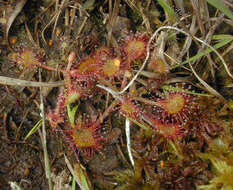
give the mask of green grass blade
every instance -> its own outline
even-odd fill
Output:
[[[180,159],[178,160],[183,160],[184,158],[184,157],[181,152],[180,147],[177,146],[179,145],[176,145],[173,141],[169,140],[169,144],[171,148],[173,153]]]
[[[213,95],[209,94],[202,93],[198,93],[182,89],[183,88],[180,88],[176,87],[166,85],[162,86],[163,91],[164,90],[171,91],[181,92],[185,92],[185,93],[199,96],[208,97],[213,97]]]
[[[195,60],[202,57],[203,56],[207,54],[212,52],[213,50],[211,48],[207,48],[207,49],[190,58],[181,63],[181,64],[173,66],[172,69],[176,68],[182,65],[186,64]],[[222,40],[222,41],[218,43],[213,46],[216,49],[218,49],[226,45],[232,41],[233,39],[233,38],[227,38],[229,39]]]
[[[82,170],[80,170],[80,175],[81,179],[80,177],[82,183],[87,190],[90,190],[87,179],[86,178]]]
[[[72,190],[76,190],[76,184],[75,177],[73,175],[72,184]]]
[[[93,8],[95,3],[95,0],[86,0],[82,7],[83,10],[88,10]]]
[[[145,125],[146,124],[142,124],[132,118],[128,118],[130,121],[137,125],[145,130],[150,130],[151,128],[150,127]]]
[[[42,125],[42,119],[40,119],[33,127],[29,132],[24,139],[25,142],[32,134],[36,132],[38,128]]]
[[[86,178],[85,173],[87,176],[85,168],[78,163],[76,164],[74,164],[74,169],[72,166],[70,162],[66,156],[64,153],[64,155],[65,161],[67,165],[68,168],[73,176],[73,177],[79,186],[80,189],[83,190],[92,190],[91,183],[89,187],[88,179],[88,175]]]
[[[213,184],[209,184],[211,185],[203,185],[197,186],[197,190],[211,190],[216,189],[216,186]]]
[[[217,9],[224,13],[224,14],[232,20],[233,20],[233,14],[231,12],[224,4],[221,0],[208,0],[206,1]]]
[[[176,13],[175,12],[165,0],[158,0],[158,2],[163,9],[169,16],[172,21],[176,21],[177,19],[178,18]]]
[[[76,126],[75,125],[75,114],[79,106],[79,105],[74,106],[71,110],[69,103],[67,106],[67,109],[68,117],[72,127]]]
[[[85,169],[82,165],[77,163],[77,164],[74,165],[74,168],[77,175],[75,175],[79,178],[78,179],[82,185],[82,187],[86,190],[90,190],[90,189],[87,177],[88,177]]]
[[[212,36],[212,40],[220,40],[233,39],[233,36],[231,35],[225,34],[221,34],[219,35],[214,35]]]

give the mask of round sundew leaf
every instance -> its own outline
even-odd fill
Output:
[[[122,111],[129,114],[129,115],[133,113],[134,113],[134,109],[133,109],[132,105],[128,104],[123,104],[121,107]]]
[[[135,114],[136,112],[136,107],[132,102],[128,100],[129,101],[124,101],[121,106],[121,111],[125,114],[130,116]]]
[[[72,92],[74,93],[70,93],[67,97],[66,102],[66,104],[72,104],[73,103],[80,98],[80,93],[76,92]]]
[[[175,138],[179,137],[177,134],[177,129],[174,127],[167,126],[163,125],[165,126],[160,127],[162,126],[159,127],[159,133],[165,137],[168,138]]]
[[[76,120],[76,125],[71,128],[72,129],[66,130],[66,132],[68,135],[66,139],[67,139],[67,141],[74,151],[79,153],[80,152],[84,153],[87,157],[93,156],[95,150],[99,150],[101,148],[101,144],[100,143],[102,138],[101,137],[99,129],[100,126],[93,124],[82,123],[82,121],[78,122],[78,124]]]
[[[188,121],[188,120],[194,116],[197,110],[197,104],[195,100],[195,97],[191,95],[183,93],[184,92],[170,92],[166,97],[166,98],[161,99],[153,103],[156,105],[155,109],[154,110],[159,112],[162,120],[167,122],[171,121],[180,123]],[[156,107],[160,107],[162,109],[156,108]]]
[[[87,74],[96,73],[98,70],[98,66],[96,60],[92,58],[88,58],[87,60],[82,61],[79,67],[78,68],[78,73],[81,74]]]
[[[182,95],[176,94],[173,96],[169,96],[168,101],[165,105],[165,107],[169,114],[174,114],[178,113],[184,108],[185,102],[184,97]]]
[[[64,117],[60,114],[56,112],[50,112],[52,113],[48,113],[47,116],[48,119],[51,127],[52,129],[56,129],[56,128],[58,124],[63,122],[64,121]]]
[[[35,66],[33,65],[38,65],[40,64],[38,60],[36,58],[34,53],[32,53],[34,52],[30,50],[26,50],[20,54],[20,62],[26,67]]]
[[[120,64],[118,59],[110,59],[112,60],[108,60],[104,63],[103,68],[103,70],[104,74],[108,76],[109,77],[110,77],[116,74],[119,69]]]
[[[163,99],[157,102],[155,102],[156,105],[164,109],[169,113],[167,114],[176,114],[183,110],[185,104],[185,100],[183,96],[181,95],[183,94],[169,94],[167,98],[165,99]]]
[[[158,120],[154,120],[153,118],[150,118],[153,128],[158,130],[158,132],[166,138],[169,139],[173,139],[173,140],[177,139],[181,139],[184,135],[184,127],[178,124],[166,123],[162,123],[162,122]]]
[[[166,73],[170,70],[169,69],[168,65],[164,63],[161,59],[155,59],[151,60],[148,64],[148,69],[152,70],[154,73],[159,73],[161,74]]]
[[[95,148],[96,146],[96,141],[93,135],[94,135],[93,133],[93,129],[91,128],[87,128],[83,129],[83,128],[81,129],[73,129],[72,136],[73,139],[76,146],[76,147],[81,148],[87,148],[91,147]]]
[[[136,39],[131,41],[127,44],[127,45],[125,49],[126,52],[128,57],[129,57],[130,60],[132,60],[136,59],[145,53],[145,49],[146,49],[145,43],[143,41],[137,40]]]
[[[95,50],[95,52],[93,56],[96,61],[97,59],[97,63],[99,61],[103,61],[111,58],[112,56],[112,50],[110,48],[103,46]]]

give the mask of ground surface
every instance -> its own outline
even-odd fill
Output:
[[[186,1],[179,0],[169,1],[96,1],[92,0],[80,1],[25,1],[4,1],[0,0],[0,76],[34,82],[44,82],[43,84],[35,83],[38,87],[32,87],[32,83],[20,86],[15,82],[4,78],[0,80],[0,189],[11,189],[9,183],[14,182],[23,190],[32,189],[45,190],[53,188],[46,177],[48,169],[45,165],[45,151],[42,126],[25,140],[26,136],[41,118],[41,99],[44,104],[47,148],[50,166],[49,174],[54,190],[71,189],[72,177],[64,158],[64,153],[75,169],[78,180],[87,189],[145,189],[188,189],[233,189],[233,184],[225,177],[233,174],[233,120],[233,86],[231,74],[233,70],[233,54],[232,50],[233,20],[205,0],[196,5],[194,0]],[[226,63],[226,67],[213,52],[204,56],[200,56],[188,61],[194,66],[178,64],[203,51],[205,47],[195,39],[184,34],[179,34],[174,30],[160,32],[152,42],[149,59],[139,76],[126,92],[118,96],[96,87],[97,83],[117,91],[122,90],[142,66],[148,52],[146,48],[153,34],[160,26],[175,26],[184,32],[188,32],[218,49]],[[126,118],[131,119],[131,153],[127,148],[125,125]],[[67,105],[74,109],[78,105],[73,124]],[[219,1],[232,13],[232,1]],[[55,87],[37,88],[49,82],[55,82]],[[88,63],[82,68],[76,65],[84,63],[84,59]],[[70,94],[75,96],[77,91],[81,97],[69,98]],[[61,106],[56,113],[56,106],[60,100]],[[134,159],[134,168],[130,157],[130,153]],[[104,72],[97,72],[98,68],[103,68]],[[97,60],[93,67],[92,57]],[[71,72],[67,69],[70,62]],[[99,126],[91,128],[93,123]],[[107,109],[112,104],[114,109]],[[94,153],[89,157],[88,152]],[[76,189],[80,189],[77,182]],[[71,56],[74,51],[76,56]]]

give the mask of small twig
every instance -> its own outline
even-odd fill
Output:
[[[96,86],[106,91],[111,94],[114,98],[119,99],[119,96],[116,91],[113,90],[109,88],[99,84],[96,85]]]
[[[158,103],[154,101],[141,97],[133,97],[133,99],[144,103],[149,105],[156,106],[158,105]]]
[[[3,116],[3,126],[4,132],[4,136],[6,140],[10,141],[8,137],[8,134],[7,125],[8,127],[7,122],[7,113],[4,113]]]
[[[111,104],[111,105],[107,107],[103,114],[99,117],[96,123],[97,125],[102,123],[107,116],[111,113],[114,108],[118,103],[117,99],[116,101],[115,99]]]
[[[42,87],[40,87],[40,107],[41,111],[42,125],[42,134],[40,129],[38,129],[38,131],[40,136],[43,149],[44,154],[44,158],[45,168],[46,177],[48,180],[49,186],[49,190],[53,190],[53,185],[51,175],[51,173],[49,159],[47,148],[46,132],[45,127],[45,116],[44,105],[42,91]],[[41,68],[39,71],[39,79],[41,82]]]
[[[19,137],[19,133],[27,116],[29,111],[29,110],[28,108],[24,114],[23,113],[23,118],[21,120],[19,127],[18,126],[17,130],[15,138],[15,141],[18,141]]]
[[[76,40],[80,37],[79,36],[83,29],[87,21],[88,17],[86,16],[85,16],[80,27],[79,27],[78,31],[76,35],[77,35]]]
[[[30,87],[57,87],[62,86],[64,85],[64,81],[52,82],[38,82],[22,80],[8,77],[2,76],[0,76],[0,84],[5,85],[17,86]]]

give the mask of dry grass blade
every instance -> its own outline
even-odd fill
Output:
[[[118,15],[120,3],[120,0],[116,0],[114,6],[113,10],[111,11],[110,12],[109,16],[108,31],[108,46],[110,43],[112,38],[112,34],[113,28],[115,24],[117,19],[116,19]],[[109,1],[109,8],[113,7],[112,6],[112,1]]]
[[[126,137],[127,143],[127,147],[128,153],[130,160],[131,163],[134,168],[134,161],[131,149],[130,133],[130,120],[127,118],[126,117],[125,124]]]
[[[181,11],[184,16],[185,13],[184,4],[183,0],[174,0],[174,1],[176,5]]]
[[[11,189],[12,190],[24,190],[15,182],[10,182],[12,181],[9,182]]]
[[[64,85],[64,81],[52,82],[39,82],[29,81],[17,79],[12,78],[3,76],[0,76],[0,84],[5,85],[17,86],[30,87],[57,87],[62,86]]]
[[[197,60],[199,58],[200,58],[205,55],[212,52],[214,50],[210,48],[209,48],[205,50],[186,60],[180,64],[172,67],[173,69],[185,64],[187,64],[189,62]],[[218,49],[230,43],[233,39],[233,38],[229,38],[224,40],[223,40],[220,42],[214,45],[213,48]]]
[[[42,92],[42,87],[40,87],[40,102],[41,114],[40,112],[42,123],[42,134],[40,129],[39,131],[38,129],[43,149],[44,155],[45,170],[46,178],[48,179],[49,189],[49,190],[53,190],[53,185],[52,181],[51,172],[50,166],[48,153],[47,148],[46,132],[45,125],[45,117],[44,104],[44,100]],[[41,82],[41,68],[39,71],[39,79]]]
[[[225,87],[232,88],[233,87],[233,83],[230,84]]]
[[[39,47],[33,38],[29,29],[28,25],[25,23],[25,29],[28,37],[30,41],[34,47],[39,48]]]
[[[81,178],[78,177],[76,173],[68,159],[64,153],[64,155],[65,161],[69,170],[75,179],[75,180],[79,186],[81,190],[89,190],[89,189],[88,185],[87,188],[84,183],[83,185],[83,180],[82,182]]]
[[[195,15],[196,15],[199,27],[203,37],[204,35],[205,37],[205,31],[204,26],[201,19],[200,12],[199,12],[197,3],[199,3],[195,0],[191,0],[191,4],[192,4]]]
[[[196,28],[196,16],[193,16],[192,19],[191,26],[189,27],[189,31],[191,35],[187,37],[184,44],[182,49],[177,60],[182,60],[182,58],[189,50],[192,43],[192,39],[191,34],[192,36],[196,34],[194,33],[198,30],[194,29]]]
[[[59,6],[60,7],[57,13],[56,14],[55,22],[54,25],[52,33],[52,40],[54,40],[55,32],[55,31],[59,17],[61,13],[64,8],[64,3],[65,5],[66,0],[63,0]]]
[[[27,1],[28,0],[21,0],[19,1],[18,1],[15,7],[8,20],[7,19],[6,28],[6,37],[8,43],[8,37],[10,28],[15,19],[22,9]]]
[[[207,91],[217,97],[218,97],[224,101],[226,101],[225,98],[214,89],[210,86],[202,79],[201,79],[194,69],[193,68],[191,64],[189,62],[189,65],[192,71],[195,76],[204,87],[205,87]]]
[[[194,39],[208,47],[213,51],[214,51],[221,61],[228,75],[233,79],[233,76],[230,71],[225,61],[221,55],[220,55],[216,49],[204,41],[194,36],[193,37]],[[190,34],[178,28],[171,26],[163,26],[158,29],[157,30],[154,34],[155,35],[160,31],[164,29],[168,29],[175,30],[188,36],[190,35]],[[144,68],[144,65],[143,66]]]

